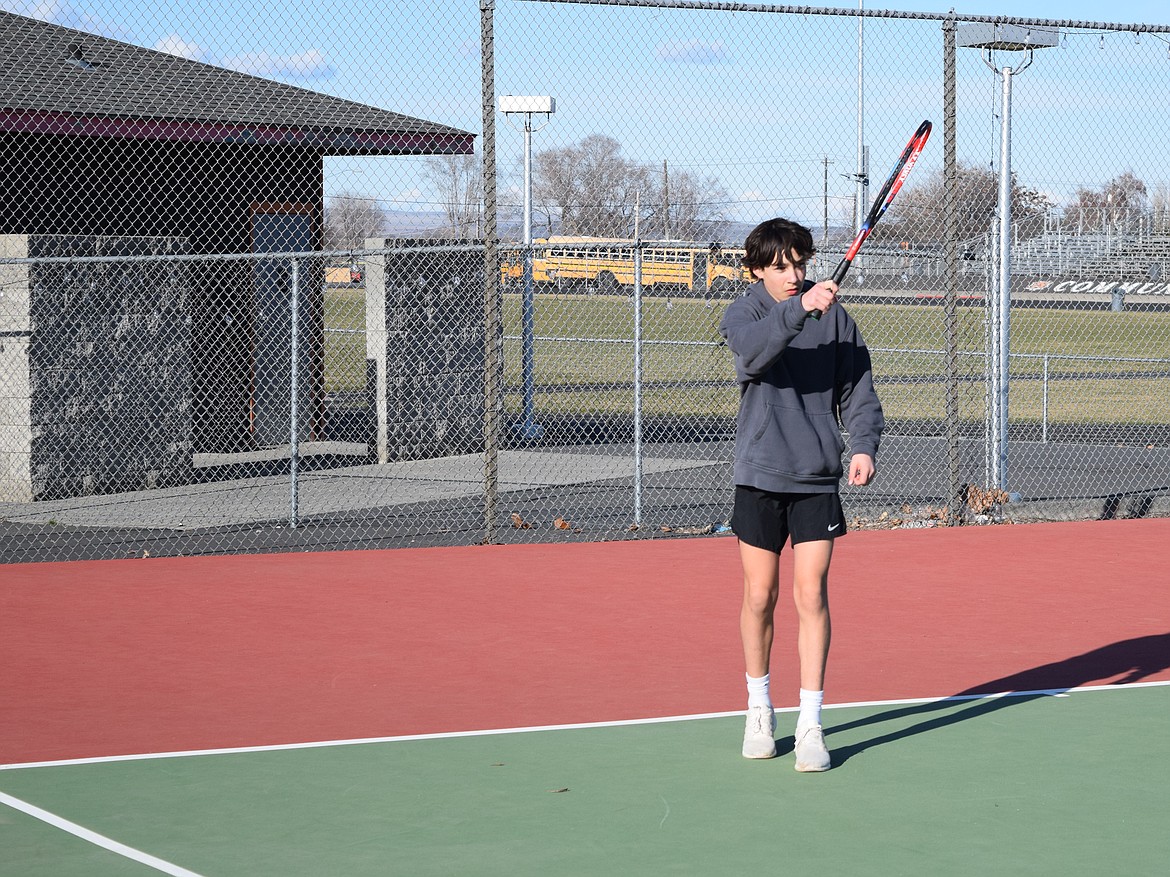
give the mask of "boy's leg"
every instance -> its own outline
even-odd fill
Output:
[[[744,578],[744,589],[740,623],[747,676],[759,680],[769,673],[770,655],[774,634],[774,613],[779,591],[779,554],[739,542]],[[771,706],[749,705],[747,713],[743,749],[743,756],[749,758],[772,758],[775,754],[775,715]]]
[[[800,660],[800,683],[802,688],[811,691],[823,691],[825,673],[831,638],[831,623],[828,598],[828,576],[833,547],[833,540],[800,542],[793,547],[794,563],[793,593],[798,617],[798,652]]]
[[[796,732],[796,770],[804,772],[817,772],[829,769],[831,763],[820,722],[820,710],[823,694],[825,673],[831,637],[831,623],[828,599],[828,575],[833,546],[832,539],[798,543],[794,548],[794,578],[793,591],[798,617],[798,651],[800,659],[801,709]]]
[[[744,576],[744,590],[740,623],[746,670],[749,676],[760,677],[769,672],[770,654],[774,636],[774,614],[779,592],[779,554],[752,546],[740,541],[739,546]]]

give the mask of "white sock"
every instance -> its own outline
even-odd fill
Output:
[[[758,678],[745,674],[748,693],[748,708],[761,706],[772,709],[769,691],[770,673]]]
[[[796,727],[800,728],[821,724],[821,713],[824,691],[811,691],[801,688],[799,692],[800,706]]]

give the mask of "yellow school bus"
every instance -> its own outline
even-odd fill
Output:
[[[617,293],[621,287],[634,287],[635,251],[632,241],[606,238],[554,236],[534,241],[533,283],[563,289],[584,288],[603,293]],[[694,295],[720,295],[738,292],[753,279],[742,265],[743,249],[684,242],[652,243],[644,247],[642,261],[642,286],[645,291],[688,293]],[[502,257],[501,276],[506,285],[521,281],[523,274],[523,254],[513,251]]]

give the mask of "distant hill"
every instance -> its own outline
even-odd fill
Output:
[[[406,238],[427,237],[445,224],[445,217],[443,213],[435,211],[431,212],[399,210],[386,210],[382,212],[385,217],[385,232],[387,237],[394,238]]]

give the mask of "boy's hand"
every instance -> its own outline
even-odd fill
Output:
[[[806,313],[813,311],[827,312],[832,305],[837,301],[838,286],[830,280],[824,280],[816,284],[803,294],[801,298],[802,305]]]
[[[848,471],[848,481],[849,485],[864,486],[871,481],[876,471],[873,458],[869,454],[859,453],[852,456]]]

